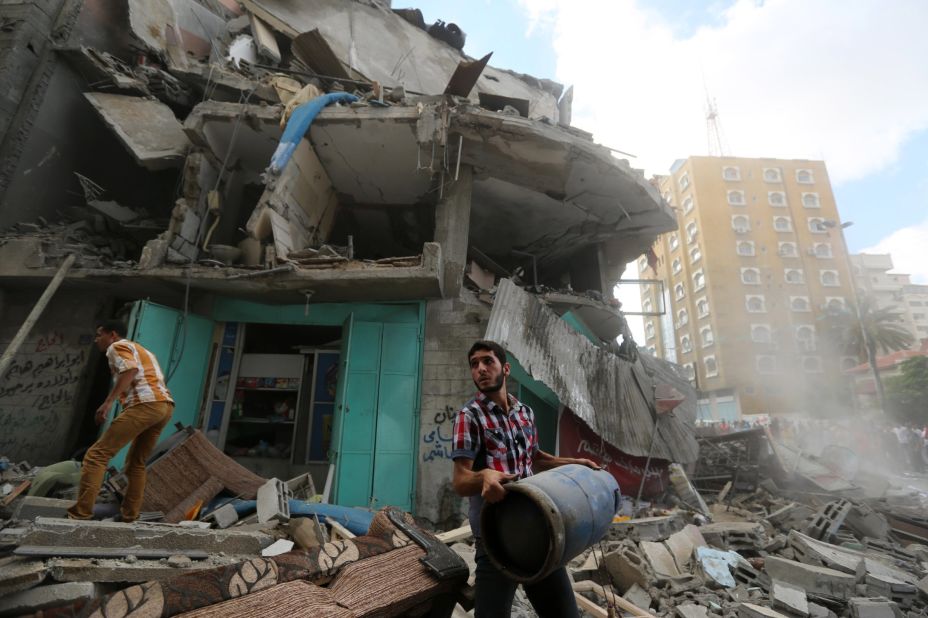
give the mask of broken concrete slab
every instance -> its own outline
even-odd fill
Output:
[[[797,560],[809,564],[825,566],[848,573],[857,574],[862,561],[867,575],[890,582],[903,582],[913,585],[917,579],[915,576],[876,559],[866,553],[840,547],[821,541],[812,538],[794,530],[789,533],[790,547],[794,550]]]
[[[616,541],[627,539],[635,542],[646,541],[662,541],[666,539],[672,534],[683,529],[685,522],[680,512],[665,516],[630,519],[625,521],[612,523],[605,539]]]
[[[274,540],[267,534],[236,530],[192,529],[170,524],[146,523],[126,523],[95,521],[79,521],[63,519],[38,518],[33,529],[21,539],[23,545],[105,547],[136,547],[147,549],[172,548],[178,550],[199,550],[214,553],[223,552],[227,554],[257,554]]]
[[[848,603],[851,618],[901,618],[903,614],[901,610],[897,604],[885,598],[878,597],[874,598],[864,598],[857,597],[849,599]]]
[[[636,606],[649,611],[653,601],[651,596],[648,591],[637,584],[634,584],[621,596],[626,600]]]
[[[690,603],[687,603],[676,606],[674,609],[676,614],[679,618],[708,618],[708,608],[700,605]]]
[[[131,560],[72,558],[57,558],[47,561],[49,573],[54,580],[60,582],[136,583],[169,578],[177,575],[177,570],[165,560]],[[188,570],[207,570],[217,566],[236,563],[247,559],[251,556],[214,556],[207,560],[192,561]]]
[[[640,543],[639,547],[656,575],[666,577],[676,577],[684,574],[678,567],[673,555],[667,547],[662,543],[649,542],[645,541]]]
[[[181,166],[190,143],[183,131],[182,126],[170,108],[159,101],[122,95],[102,93],[85,93],[84,95],[101,117],[131,153],[138,163],[147,169],[158,170]]]
[[[39,496],[26,496],[21,499],[14,509],[12,515],[12,519],[17,520],[33,520],[40,517],[51,518],[63,518],[67,517],[67,509],[71,507],[75,502],[71,500],[64,500]]]
[[[742,603],[737,606],[737,610],[739,618],[789,618],[788,616],[769,608],[751,603]]]
[[[775,556],[766,556],[764,564],[765,571],[772,579],[801,587],[809,593],[834,599],[847,599],[855,595],[856,576],[851,574],[820,566],[816,566],[790,560]]]
[[[684,573],[689,572],[693,561],[694,550],[699,547],[705,547],[707,544],[699,528],[693,525],[687,525],[684,529],[671,535],[664,543],[672,555],[680,573]]]
[[[125,558],[131,556],[144,559],[168,558],[174,555],[182,555],[190,559],[203,560],[209,556],[209,552],[202,550],[179,550],[172,548],[109,547],[55,546],[47,546],[23,544],[14,549],[14,555],[45,558],[60,557],[91,558],[97,557],[114,558]]]
[[[48,569],[43,561],[16,556],[0,557],[0,598],[10,594],[31,588],[41,583],[48,573]]]
[[[808,602],[806,591],[801,587],[773,579],[770,585],[770,599],[775,609],[781,609],[788,612],[802,616],[809,616],[809,611]]]
[[[742,559],[735,551],[724,551],[708,547],[697,547],[695,551],[696,559],[700,569],[707,578],[726,588],[733,588],[737,584],[731,571]]]
[[[0,615],[12,615],[31,614],[39,610],[93,598],[103,593],[100,586],[92,582],[68,582],[41,586],[6,596],[0,595]]]

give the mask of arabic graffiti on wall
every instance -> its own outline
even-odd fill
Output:
[[[420,450],[423,462],[430,462],[436,460],[450,460],[452,451],[453,427],[454,419],[457,413],[457,409],[451,406],[445,406],[445,408],[434,415],[432,425],[424,428],[422,439],[423,444]]]
[[[25,342],[4,376],[0,377],[0,452],[12,460],[40,461],[57,458],[71,424],[73,413],[73,403],[88,356],[87,346],[78,344],[77,337],[68,337],[58,329],[36,334]]]

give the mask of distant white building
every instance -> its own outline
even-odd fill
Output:
[[[888,254],[858,254],[849,256],[855,275],[855,282],[859,293],[865,294],[874,299],[878,308],[894,307],[899,313],[901,323],[914,337],[913,349],[918,349],[920,340],[928,337],[928,285],[912,284],[908,274],[890,273],[893,268],[892,256]]]

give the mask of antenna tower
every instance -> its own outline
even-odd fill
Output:
[[[707,89],[706,94],[706,109],[705,113],[706,123],[708,152],[710,156],[730,156],[730,151],[724,133],[719,115],[717,104],[715,99],[710,97]]]

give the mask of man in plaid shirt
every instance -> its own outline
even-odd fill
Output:
[[[556,457],[539,449],[534,414],[530,407],[508,394],[506,384],[510,369],[505,350],[497,343],[490,341],[476,341],[468,352],[471,375],[479,393],[458,412],[454,422],[452,458],[454,462],[453,486],[458,495],[470,497],[469,519],[476,543],[476,577],[475,618],[508,617],[518,583],[508,578],[493,565],[485,553],[480,537],[479,517],[484,501],[494,503],[504,498],[506,482],[531,476],[535,471],[541,471],[568,464],[580,464],[599,469],[592,460]],[[540,617],[570,618],[579,616],[568,573],[561,567],[540,582],[525,586],[525,592]]]

